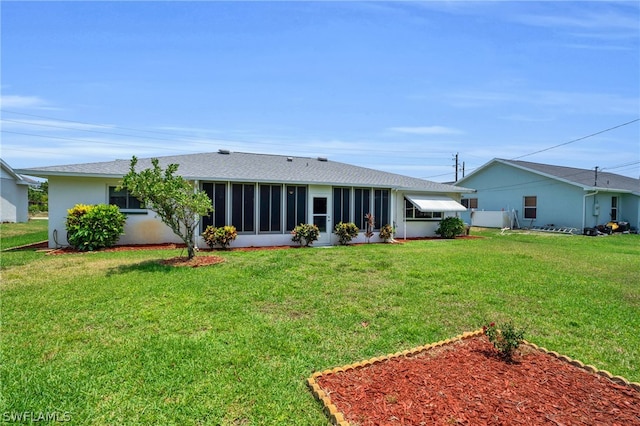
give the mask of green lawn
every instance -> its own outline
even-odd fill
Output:
[[[39,219],[37,220],[30,220],[25,223],[0,223],[0,248],[4,250],[8,248],[21,246],[27,244],[43,241],[48,239],[47,230],[48,224],[48,220]]]
[[[512,234],[507,236],[490,229],[483,239],[419,241],[394,245],[377,244],[342,247],[219,253],[227,262],[207,268],[174,268],[162,266],[156,261],[180,254],[178,250],[48,256],[38,253],[24,263],[12,261],[15,252],[2,253],[2,333],[0,412],[67,412],[75,424],[278,425],[327,425],[327,419],[305,385],[305,379],[316,371],[411,348],[480,328],[484,323],[510,321],[527,330],[525,337],[532,342],[638,382],[640,378],[640,235],[618,235],[599,237]]]

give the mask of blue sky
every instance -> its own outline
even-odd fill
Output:
[[[640,174],[640,7],[639,1],[393,2],[1,2],[2,158],[15,168],[64,164],[215,151],[221,148],[237,151],[324,157],[334,160],[442,182],[454,180],[454,154],[467,173],[496,157],[604,170],[638,178]],[[598,135],[576,140],[615,127]]]

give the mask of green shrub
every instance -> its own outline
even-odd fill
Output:
[[[455,238],[456,235],[460,235],[464,232],[465,228],[464,222],[460,218],[456,217],[448,217],[441,220],[435,234],[441,235],[444,238],[450,239]]]
[[[222,227],[214,227],[210,225],[205,229],[202,235],[205,241],[210,248],[213,248],[217,245],[221,246],[223,249],[227,249],[231,242],[235,240],[237,236],[237,231],[235,227],[231,225],[227,225]]]
[[[390,224],[386,224],[380,229],[379,236],[382,240],[386,242],[393,238],[394,233],[395,231],[391,225]]]
[[[70,245],[80,251],[90,251],[113,246],[124,232],[124,226],[126,219],[125,215],[121,213],[118,207],[114,205],[99,204],[97,205],[87,205],[79,204],[68,210],[66,222],[67,238]]]
[[[493,321],[488,325],[483,326],[483,331],[503,359],[508,361],[512,361],[515,352],[523,340],[525,331],[520,329],[516,329],[511,323],[505,323],[500,330]]]
[[[359,232],[359,228],[355,224],[351,222],[347,223],[339,222],[334,229],[334,233],[338,236],[340,245],[347,245],[353,238],[357,237]]]
[[[314,224],[301,224],[296,226],[292,232],[292,241],[299,243],[300,245],[309,246],[315,241],[318,240],[320,232],[318,227]]]

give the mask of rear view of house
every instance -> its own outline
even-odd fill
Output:
[[[396,228],[396,238],[433,236],[440,220],[444,217],[466,210],[459,202],[462,194],[471,190],[453,186],[318,158],[243,153],[222,150],[210,153],[160,157],[159,164],[163,168],[170,164],[179,164],[177,173],[193,183],[195,188],[205,191],[212,201],[214,212],[201,220],[201,231],[209,226],[235,225],[239,235],[234,243],[236,247],[292,244],[291,232],[295,226],[304,223],[316,224],[322,233],[315,245],[329,245],[337,243],[332,231],[338,222],[354,222],[362,231],[365,227],[365,214],[372,213],[375,219],[374,232],[388,223]],[[129,170],[130,160],[22,169],[24,174],[47,178],[49,182],[49,243],[51,247],[67,245],[64,222],[68,210],[76,204],[116,204],[128,216],[121,244],[178,242],[177,237],[149,210],[124,190],[118,190],[121,179]],[[137,171],[151,166],[151,159],[139,159]],[[200,238],[197,245],[207,247]]]

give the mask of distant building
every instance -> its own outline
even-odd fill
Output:
[[[0,210],[1,222],[27,222],[29,218],[28,213],[28,193],[29,181],[22,176],[16,173],[4,160],[0,159],[1,169],[1,180],[0,185],[1,199]]]
[[[463,218],[473,224],[474,211],[514,211],[520,227],[544,226],[583,228],[606,224],[611,221],[627,222],[636,230],[640,228],[640,180],[612,173],[583,169],[520,161],[500,159],[493,159],[455,183],[465,187],[475,189],[474,193],[464,195],[460,202],[470,210],[463,214]]]

